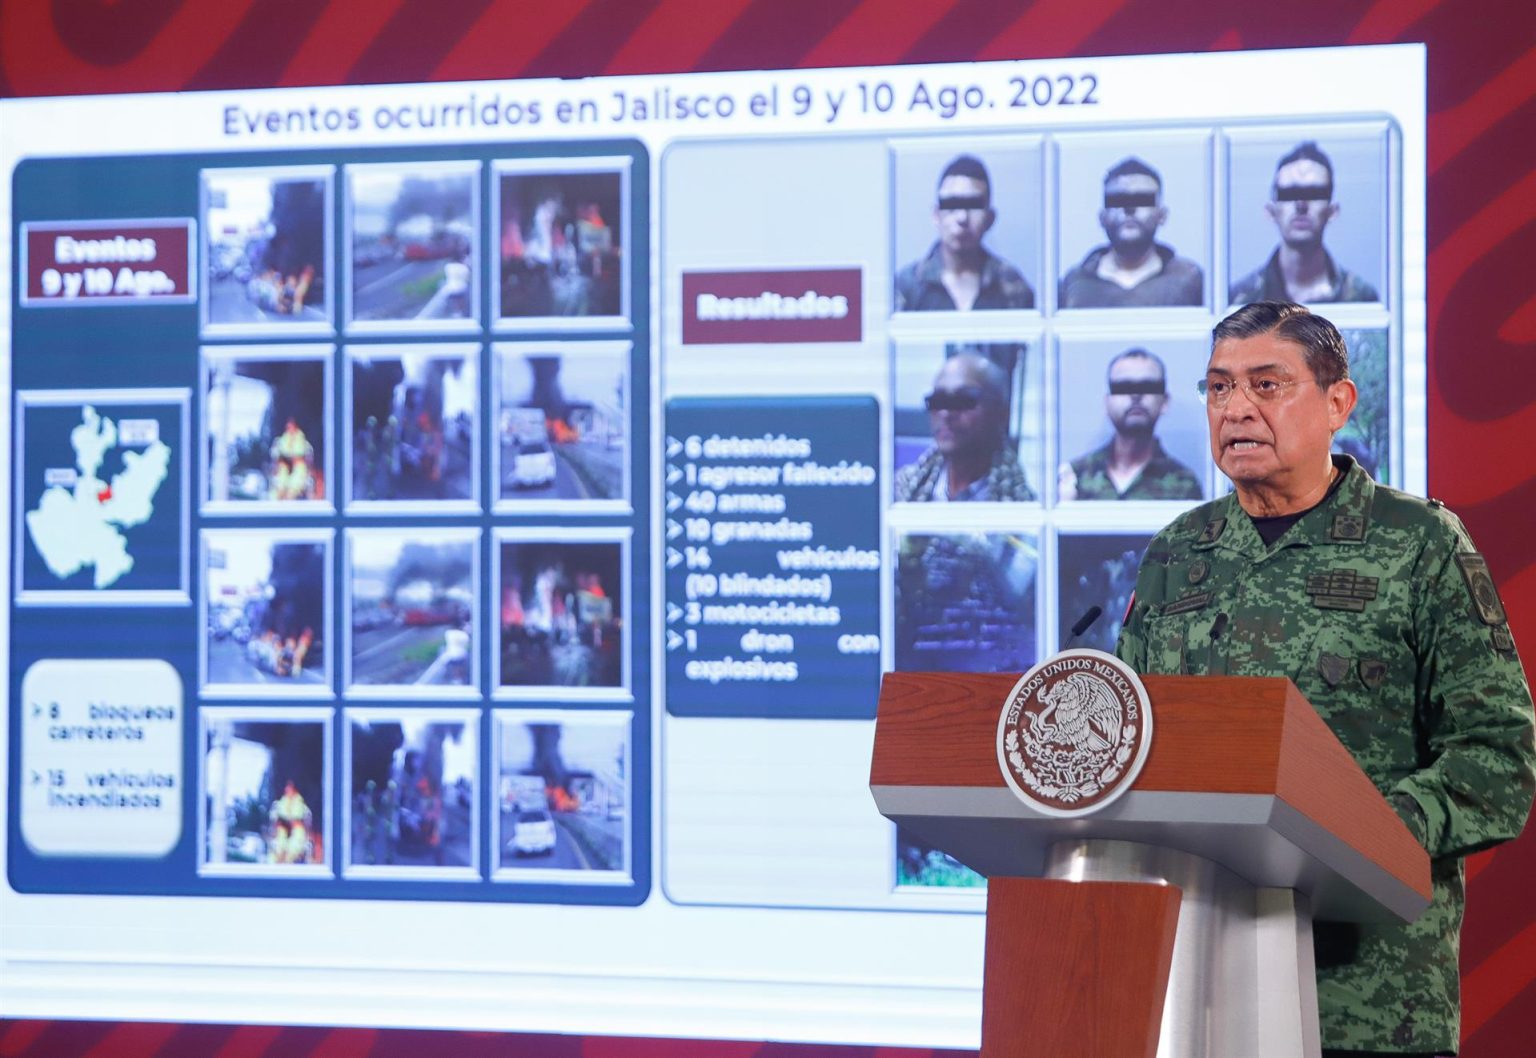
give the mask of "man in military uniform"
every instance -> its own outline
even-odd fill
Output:
[[[1161,359],[1145,349],[1131,348],[1111,359],[1107,372],[1108,394],[1104,405],[1115,435],[1103,446],[1063,465],[1057,474],[1060,500],[1189,500],[1203,497],[1201,482],[1189,468],[1166,453],[1154,432],[1167,403],[1166,369]]]
[[[998,216],[992,203],[990,178],[983,163],[972,155],[958,155],[947,164],[939,180],[933,218],[938,238],[924,257],[901,268],[895,280],[894,307],[897,311],[961,311],[1035,308],[1035,292],[1016,266],[989,251],[982,242]]]
[[[1233,305],[1275,299],[1309,303],[1328,302],[1373,302],[1381,300],[1373,285],[1338,264],[1324,246],[1324,232],[1329,222],[1339,213],[1340,207],[1334,200],[1333,163],[1314,141],[1303,142],[1279,160],[1271,189],[1271,199],[1263,208],[1278,230],[1280,244],[1264,265],[1233,283],[1229,293]]]
[[[1315,931],[1321,1035],[1326,1054],[1452,1054],[1459,1045],[1458,947],[1464,897],[1463,857],[1519,835],[1530,808],[1534,786],[1532,703],[1502,606],[1485,564],[1458,519],[1442,506],[1375,484],[1349,456],[1329,456],[1330,441],[1356,404],[1344,343],[1333,324],[1292,303],[1260,302],[1239,310],[1217,325],[1204,384],[1213,457],[1234,484],[1234,494],[1190,511],[1156,535],[1147,550],[1116,652],[1140,672],[1287,676],[1295,682],[1432,857],[1433,900],[1411,925],[1317,924]]]

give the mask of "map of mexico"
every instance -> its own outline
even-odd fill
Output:
[[[104,455],[124,440],[115,422],[87,404],[82,411],[82,423],[70,432],[78,474],[72,490],[58,485],[47,488],[37,508],[25,515],[29,535],[51,572],[64,579],[86,566],[94,566],[94,588],[108,587],[133,568],[134,561],[120,528],[131,528],[143,524],[153,512],[153,498],[166,478],[172,450],[156,436],[141,452],[125,451],[121,457],[125,468],[107,485],[97,477]]]

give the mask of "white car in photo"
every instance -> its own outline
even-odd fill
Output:
[[[543,440],[521,441],[512,459],[511,479],[513,486],[525,488],[546,486],[554,482],[556,471],[555,455],[549,443]]]
[[[544,809],[522,809],[517,811],[514,821],[510,846],[513,852],[520,855],[540,854],[553,850],[556,842],[555,824],[549,812]]]

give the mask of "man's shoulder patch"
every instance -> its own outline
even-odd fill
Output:
[[[1464,552],[1456,555],[1455,560],[1461,571],[1479,618],[1488,626],[1503,626],[1507,624],[1507,616],[1484,557],[1479,552]]]

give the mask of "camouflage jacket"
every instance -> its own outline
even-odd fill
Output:
[[[1229,301],[1235,306],[1264,300],[1292,301],[1279,264],[1278,248],[1264,265],[1233,283],[1229,292]],[[1375,302],[1381,300],[1375,288],[1369,283],[1355,274],[1338,266],[1332,257],[1326,254],[1331,288],[1326,296],[1309,300],[1316,302]]]
[[[1114,440],[1071,462],[1070,466],[1076,478],[1076,499],[1082,500],[1184,500],[1201,498],[1203,491],[1200,481],[1190,469],[1167,454],[1160,442],[1154,441],[1155,449],[1151,458],[1123,493],[1118,491],[1108,471]]]
[[[1439,505],[1376,484],[1349,457],[1334,457],[1347,474],[1339,488],[1267,549],[1233,494],[1194,509],[1161,531],[1148,546],[1116,652],[1140,672],[1285,676],[1293,680],[1432,856],[1433,899],[1428,911],[1408,926],[1317,924],[1318,998],[1324,1048],[1453,1053],[1459,1045],[1459,939],[1464,899],[1462,857],[1518,835],[1525,821],[1535,786],[1531,696],[1492,580],[1459,520]],[[1218,614],[1227,615],[1226,630],[1211,638]]]
[[[1005,444],[995,452],[988,475],[971,484],[960,495],[947,497],[951,501],[1033,502],[1036,498],[1011,447]],[[943,454],[934,446],[930,446],[915,462],[898,469],[893,486],[893,500],[900,502],[930,502],[935,500],[947,469]]]

